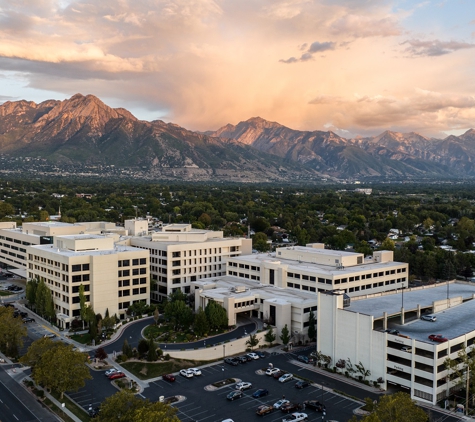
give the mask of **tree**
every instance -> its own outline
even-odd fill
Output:
[[[102,320],[102,326],[104,330],[108,331],[112,329],[115,323],[115,318],[110,316],[105,316]]]
[[[142,338],[139,342],[137,348],[138,353],[140,357],[144,356],[149,350],[149,343],[147,340]]]
[[[270,251],[269,250],[269,246],[267,242],[268,239],[266,234],[262,232],[258,232],[252,237],[253,248],[260,252]]]
[[[287,346],[290,340],[290,333],[286,323],[285,326],[282,328],[280,338],[284,346]]]
[[[259,344],[260,340],[257,336],[256,334],[250,334],[249,338],[250,339],[246,341],[246,345],[250,348],[251,348],[251,350]]]
[[[57,342],[51,342],[55,344],[43,353],[32,369],[32,375],[36,383],[43,385],[50,390],[55,391],[61,394],[61,400],[63,397],[63,392],[71,390],[77,390],[85,385],[85,381],[92,378],[86,365],[87,356],[83,353],[73,350],[72,346]]]
[[[355,366],[356,370],[360,373],[364,381],[368,376],[372,375],[371,374],[371,371],[365,368],[361,361],[357,364],[355,364]]]
[[[108,422],[114,420],[129,422],[153,422],[157,421],[166,422],[180,422],[176,415],[176,409],[167,404],[158,401],[151,403],[148,399],[143,400],[136,396],[131,392],[126,390],[122,390],[109,397],[101,404],[99,416],[95,419],[99,422]]]
[[[354,422],[358,421],[365,422],[427,422],[429,418],[427,414],[420,408],[416,404],[411,398],[409,394],[402,392],[398,392],[391,395],[383,395],[374,407],[373,411],[370,415],[366,416],[362,419],[358,419],[355,415],[349,422]]]
[[[269,327],[268,331],[267,332],[264,336],[265,341],[271,344],[275,341],[276,337],[276,336],[273,331],[273,327]]]
[[[228,326],[228,319],[226,311],[220,304],[212,300],[210,300],[206,306],[205,311],[208,321],[210,328],[213,329],[223,328]]]
[[[127,340],[128,339],[124,339],[123,345],[122,348],[122,353],[129,358],[130,358],[133,356],[133,352],[132,348],[129,344]]]
[[[26,293],[26,298],[31,306],[35,307],[36,301],[36,293],[39,281],[38,279],[32,279],[27,282],[26,286],[26,290],[25,295]]]
[[[50,338],[40,338],[32,343],[28,349],[26,354],[20,358],[20,362],[25,365],[34,368],[46,351],[50,350],[52,348],[56,347],[57,343],[52,341]]]
[[[381,247],[377,249],[382,250],[387,250],[394,251],[395,249],[395,243],[392,239],[388,238],[387,238],[381,243]]]
[[[316,321],[314,313],[312,311],[309,313],[309,317],[308,324],[309,322],[308,329],[308,336],[311,341],[315,340],[316,336],[316,326],[315,328]]]
[[[82,283],[79,287],[79,294],[80,308],[80,312],[81,318],[83,322],[83,330],[84,328],[84,324],[86,320],[87,316],[87,309],[85,292],[85,288],[83,284]]]
[[[444,362],[445,366],[449,372],[449,379],[456,380],[456,384],[462,388],[467,385],[467,375],[470,384],[469,387],[471,395],[475,394],[475,380],[473,375],[475,370],[475,349],[471,349],[462,349],[458,351],[458,358],[453,360],[448,357]]]
[[[157,360],[157,354],[154,342],[151,338],[148,342],[148,346],[147,361],[152,362]]]
[[[156,307],[154,313],[154,319],[156,326],[158,323],[160,315],[159,312],[158,307]]]
[[[186,305],[184,301],[180,300],[175,300],[177,301],[168,302],[165,307],[165,317],[172,322],[175,331],[188,326],[192,324],[193,318],[193,314],[191,309]]]
[[[209,326],[208,319],[207,319],[205,311],[200,307],[195,315],[194,319],[193,328],[195,334],[199,336],[203,336],[209,332]]]
[[[13,309],[9,307],[0,307],[0,350],[9,357],[17,357],[20,349],[23,345],[23,337],[27,335],[27,330],[25,326],[22,322],[21,318],[15,318],[13,315]]]
[[[105,348],[99,347],[95,352],[95,358],[101,361],[105,360],[108,356],[108,355],[104,349]]]

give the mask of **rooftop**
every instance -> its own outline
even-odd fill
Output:
[[[122,252],[141,252],[143,255],[144,249],[121,245],[115,245],[115,247],[111,249],[99,250],[89,250],[77,251],[66,249],[60,249],[54,245],[36,245],[31,247],[39,250],[52,251],[60,255],[68,257],[81,256],[94,256],[109,255],[116,254]]]

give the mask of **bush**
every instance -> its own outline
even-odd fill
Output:
[[[167,353],[164,357],[165,360],[168,361],[170,360],[170,355]]]
[[[35,395],[40,398],[43,398],[45,395],[44,391],[42,390],[34,390]]]

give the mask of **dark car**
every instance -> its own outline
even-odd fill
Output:
[[[246,359],[248,358],[243,356],[239,356],[235,358],[239,363],[245,363],[249,360]]]
[[[310,383],[308,381],[302,380],[300,381],[299,381],[295,384],[295,388],[300,389],[306,388],[306,387],[310,386]]]
[[[256,411],[256,414],[262,416],[266,414],[271,413],[274,409],[272,405],[265,404],[259,406]]]
[[[303,402],[304,406],[305,404],[306,409],[311,409],[315,410],[319,412],[323,412],[324,409],[325,411],[325,406],[322,404],[317,400],[308,400]]]
[[[239,363],[236,359],[232,358],[225,358],[224,361],[226,363],[233,366],[237,366]]]
[[[23,311],[19,312],[20,316],[23,318],[29,317],[28,316],[27,312],[21,312]]]
[[[253,398],[258,398],[266,396],[270,393],[269,392],[267,389],[257,389],[252,395]]]
[[[395,329],[387,329],[384,331],[390,334],[397,335],[399,335],[399,331]]]
[[[302,406],[298,403],[290,403],[292,402],[284,404],[281,408],[280,408],[283,413],[287,413],[296,412],[300,410],[301,410]]]
[[[272,375],[274,379],[279,379],[282,375],[286,374],[286,372],[281,370],[279,370],[279,371]]]
[[[227,399],[231,401],[232,401],[239,398],[243,397],[243,392],[240,390],[236,390],[231,392],[227,395]]]
[[[99,415],[100,411],[100,408],[98,407],[93,408],[95,409],[89,408],[88,413],[90,418],[95,418]]]
[[[176,380],[175,376],[172,374],[164,374],[163,376],[162,374],[162,379],[166,381],[173,382]]]
[[[35,319],[30,317],[24,317],[23,320],[24,323],[31,322],[35,322]]]
[[[300,361],[307,364],[315,362],[313,361],[315,360],[311,357],[308,357],[304,355],[300,355],[296,358]]]
[[[267,353],[262,351],[257,351],[255,352],[259,357],[260,358],[265,358],[267,357]]]

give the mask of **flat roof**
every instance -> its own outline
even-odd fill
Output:
[[[404,311],[415,310],[419,304],[422,308],[431,306],[433,302],[440,301],[448,298],[462,297],[466,302],[451,307],[439,312],[430,314],[437,316],[437,321],[433,322],[417,319],[413,319],[402,325],[397,323],[401,320],[388,319],[390,327],[399,330],[401,334],[423,341],[431,342],[427,339],[430,334],[441,334],[448,339],[455,338],[475,330],[475,320],[473,316],[475,312],[475,284],[461,283],[449,283],[448,288],[446,283],[412,289],[404,290]],[[389,292],[383,295],[359,300],[351,299],[351,304],[346,310],[372,316],[380,319],[386,311],[389,316],[400,313],[402,305],[402,293],[400,289],[398,292]]]
[[[33,245],[32,248],[53,252],[59,255],[70,257],[76,256],[109,255],[116,254],[120,252],[143,252],[148,250],[144,250],[146,249],[122,245],[115,245],[113,249],[97,250],[87,250],[77,251],[66,249],[60,249],[54,245]]]
[[[230,260],[237,260],[241,262],[245,262],[251,265],[259,264],[262,262],[279,262],[284,265],[287,265],[288,270],[312,272],[318,271],[322,275],[326,275],[337,278],[340,276],[344,277],[355,272],[369,272],[376,271],[387,268],[389,266],[408,265],[404,263],[393,261],[377,263],[371,260],[365,260],[363,264],[351,266],[346,266],[342,269],[338,269],[333,265],[326,265],[317,263],[313,263],[277,257],[274,253],[259,253],[261,254],[243,255],[230,258]],[[407,276],[407,273],[402,273],[397,276],[402,277]]]
[[[259,295],[261,298],[274,300],[279,303],[297,303],[302,305],[306,302],[313,302],[308,306],[316,305],[317,299],[317,294],[308,292],[301,291],[294,289],[286,289],[267,284],[262,284],[253,280],[243,279],[233,276],[222,275],[224,276],[205,278],[192,283],[195,285],[201,285],[205,286],[211,284],[217,284],[216,288],[206,290],[202,291],[204,295],[210,298],[238,297],[247,297],[251,295]],[[245,287],[247,291],[241,292],[236,292],[231,289],[236,287]]]

